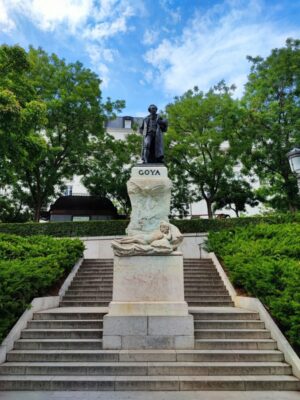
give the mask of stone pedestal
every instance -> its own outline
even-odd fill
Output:
[[[120,250],[120,256],[114,256],[113,299],[109,306],[109,313],[104,317],[103,328],[103,349],[194,349],[194,334],[193,317],[188,314],[188,306],[184,299],[183,255],[179,252],[172,251],[172,246],[168,254],[134,255],[124,255]],[[131,220],[127,230],[130,239],[147,238],[149,233],[159,229],[161,221],[168,222],[168,217],[170,210],[171,182],[167,176],[167,170],[165,166],[146,165],[133,168],[131,177],[127,185],[132,205]],[[142,245],[142,250],[148,251],[149,245]],[[156,243],[155,251],[160,251],[159,243]]]
[[[127,184],[127,188],[132,207],[130,222],[126,230],[128,235],[147,233],[159,228],[160,221],[168,221],[168,216],[170,212],[170,208],[171,190],[172,184],[167,175],[167,168],[163,165],[156,166],[152,164],[133,167],[132,170],[131,177]]]
[[[172,255],[154,256],[114,257],[114,266],[113,299],[109,306],[109,313],[104,318],[103,349],[145,349],[149,348],[166,349],[190,349],[194,347],[194,336],[193,317],[188,314],[188,307],[184,299],[183,264],[182,254],[174,253]]]

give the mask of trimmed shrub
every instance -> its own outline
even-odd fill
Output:
[[[4,233],[15,234],[23,236],[38,235],[45,235],[57,237],[74,237],[97,236],[107,236],[124,235],[127,226],[129,222],[128,220],[106,220],[104,221],[72,222],[31,223],[4,223],[0,224],[0,232]],[[300,222],[300,213],[289,213],[285,214],[276,214],[268,216],[258,217],[232,218],[224,219],[211,219],[213,220],[204,219],[180,220],[176,219],[170,221],[179,228],[182,233],[210,232],[219,231],[225,229],[233,229],[240,226],[256,225],[262,222],[269,224],[274,224],[292,222]]]
[[[263,302],[297,351],[300,351],[300,223],[287,223],[274,225],[260,224],[256,226],[240,227],[227,231],[210,233],[207,245],[207,249],[216,253],[222,260],[229,273],[230,278],[235,286],[243,289],[251,296],[257,297]]]
[[[77,260],[83,253],[84,247],[83,243],[77,239],[73,240],[69,239],[59,239],[43,236],[33,236],[25,238],[13,235],[4,234],[0,234],[0,341],[2,340],[16,321],[28,306],[34,297],[45,296],[47,292],[66,272],[70,271]]]

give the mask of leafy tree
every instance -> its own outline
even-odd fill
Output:
[[[293,211],[299,207],[299,198],[297,194],[297,188],[296,179],[291,172],[286,155],[300,140],[300,40],[287,39],[285,48],[274,49],[267,58],[257,57],[247,57],[252,64],[243,101],[245,109],[243,128],[239,137],[240,147],[244,149],[242,160],[245,167],[245,172],[251,172],[257,174],[264,189],[264,193],[270,205],[277,209]]]
[[[223,208],[227,208],[233,210],[238,218],[240,213],[246,211],[246,205],[253,207],[259,204],[258,200],[251,186],[247,181],[240,179],[234,179],[227,181],[225,186],[221,187],[216,197],[214,206],[214,210]]]
[[[30,65],[28,57],[24,49],[18,46],[1,45],[0,48],[0,149],[0,185],[2,185],[13,182],[13,165],[18,163],[26,157],[22,144],[28,140],[28,136],[32,130],[42,127],[46,121],[46,108],[44,104],[38,96],[32,84],[28,79],[27,75],[30,70]]]
[[[235,131],[238,108],[237,102],[232,99],[232,88],[227,87],[223,81],[205,94],[196,88],[190,90],[180,97],[176,97],[174,103],[168,105],[166,109],[169,122],[169,130],[166,136],[167,159],[172,166],[171,177],[176,179],[183,184],[188,182],[193,192],[188,200],[189,202],[204,199],[207,205],[209,219],[213,217],[213,205],[220,189],[233,175],[233,167],[236,163],[232,150],[222,151],[222,145],[231,138]]]
[[[31,219],[31,215],[29,210],[24,205],[20,200],[12,195],[5,196],[0,196],[0,222],[10,223],[19,222],[26,222]]]
[[[130,134],[123,140],[118,140],[107,133],[102,137],[97,139],[92,146],[92,154],[87,163],[87,172],[83,179],[83,184],[87,187],[91,194],[98,195],[110,198],[115,204],[120,212],[128,215],[131,207],[126,184],[130,177],[131,169],[138,159],[139,150],[141,144],[141,140],[139,136],[135,134]]]
[[[16,169],[14,186],[28,205],[34,210],[34,220],[39,221],[41,208],[46,206],[50,199],[59,192],[63,185],[63,181],[76,173],[80,173],[85,163],[85,158],[89,150],[92,141],[102,136],[104,132],[103,126],[106,118],[112,115],[115,109],[120,110],[125,103],[120,101],[112,102],[109,98],[105,104],[102,103],[100,87],[101,82],[97,75],[78,62],[67,64],[64,59],[59,59],[55,54],[49,55],[41,49],[30,48],[28,55],[29,67],[26,74],[26,78],[36,95],[43,103],[46,108],[47,121],[42,129],[31,129],[30,134],[27,139],[21,142],[23,152],[27,155],[21,161]]]

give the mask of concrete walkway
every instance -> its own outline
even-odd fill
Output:
[[[61,392],[41,392],[37,391],[31,392],[0,392],[0,399],[3,400],[300,400],[300,392],[276,391],[255,391],[249,392],[233,391],[219,391],[183,392],[108,392],[89,392],[85,391]]]

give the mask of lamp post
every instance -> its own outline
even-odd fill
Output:
[[[300,193],[300,148],[298,147],[296,147],[291,150],[291,151],[287,153],[287,155],[290,165],[290,167],[292,171],[296,176],[297,177],[298,189],[299,195]]]

